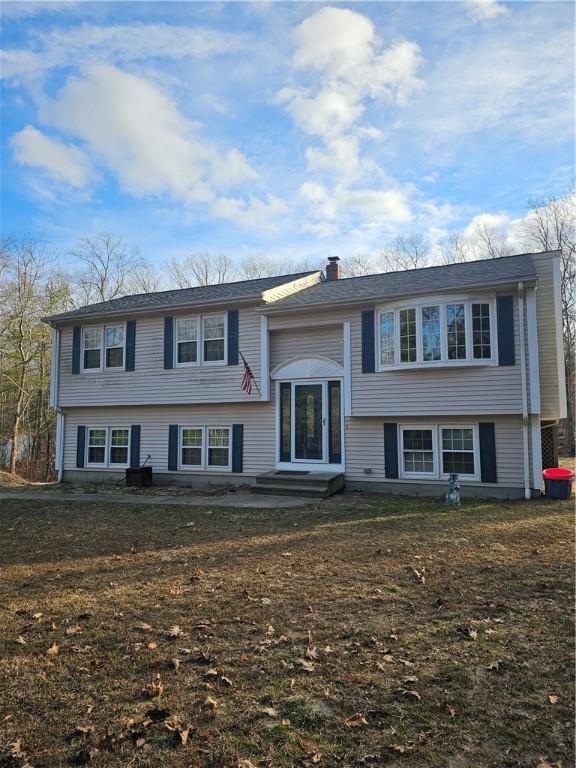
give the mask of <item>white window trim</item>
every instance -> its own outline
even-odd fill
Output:
[[[124,469],[130,467],[131,439],[131,427],[127,425],[113,425],[111,426],[97,425],[86,426],[85,467],[96,468]],[[111,430],[122,429],[128,431],[128,440],[127,463],[110,463],[111,436]],[[105,460],[104,463],[89,462],[90,430],[106,430]]]
[[[178,469],[187,472],[230,472],[232,469],[232,425],[215,424],[203,425],[186,424],[179,426],[178,455]],[[229,435],[228,454],[228,464],[225,466],[213,466],[208,463],[208,429],[223,429],[227,430]],[[182,451],[183,447],[182,438],[183,430],[190,429],[202,430],[202,436],[201,465],[190,465],[182,463]]]
[[[400,477],[408,479],[438,479],[439,468],[438,463],[437,424],[420,423],[416,424],[399,424],[399,438],[400,442],[399,449],[399,463]],[[404,431],[411,431],[414,430],[430,430],[432,434],[433,472],[408,472],[404,470],[404,440],[403,435]]]
[[[206,366],[220,366],[227,365],[228,353],[228,311],[199,315],[183,315],[174,317],[174,330],[173,349],[174,363],[175,367],[180,368]],[[224,356],[222,360],[210,361],[204,361],[204,320],[214,317],[224,317]],[[197,360],[194,362],[188,362],[182,363],[178,362],[178,343],[177,324],[179,320],[197,320]]]
[[[80,351],[81,365],[81,372],[88,374],[101,373],[105,371],[116,372],[121,371],[125,371],[126,363],[126,339],[127,325],[124,321],[123,323],[111,323],[104,325],[94,325],[82,326],[81,331],[81,347]],[[124,341],[122,346],[123,352],[123,366],[106,366],[106,328],[122,327],[124,332],[123,337]],[[94,368],[84,368],[84,354],[85,350],[84,341],[84,330],[98,330],[100,334],[100,363],[98,367]]]
[[[475,473],[471,475],[458,474],[459,479],[466,481],[480,481],[480,465],[479,432],[477,423],[419,423],[415,424],[405,423],[399,425],[399,445],[398,449],[399,459],[399,476],[404,479],[441,480],[449,479],[449,474],[442,471],[443,462],[442,433],[442,429],[471,429],[473,434],[473,448]],[[404,472],[404,447],[403,434],[404,430],[418,430],[425,429],[432,431],[432,447],[434,466],[434,471],[430,473]]]
[[[198,367],[201,363],[201,316],[178,316],[174,318],[174,348],[173,352],[174,358],[174,363],[175,367]],[[182,320],[195,320],[197,325],[196,343],[197,345],[197,359],[193,362],[178,362],[178,346],[179,342],[178,335],[178,321]],[[191,341],[190,339],[185,341]]]
[[[439,452],[438,463],[441,479],[449,479],[449,473],[442,473],[443,462],[442,429],[471,429],[473,436],[473,445],[474,463],[475,471],[473,475],[458,474],[459,479],[470,481],[480,481],[480,462],[479,435],[478,424],[470,423],[440,423],[438,426],[438,444]]]
[[[431,296],[416,303],[398,303],[376,306],[375,340],[377,355],[377,371],[386,371],[427,368],[494,366],[498,365],[498,358],[495,296],[470,296],[463,298],[457,298],[444,296],[438,297]],[[446,307],[450,304],[465,304],[466,357],[454,360],[448,359],[448,347],[446,325]],[[422,320],[422,307],[440,306],[441,352],[441,360],[423,361]],[[490,305],[490,326],[491,358],[474,358],[472,338],[472,304],[485,303]],[[404,309],[416,309],[416,340],[417,358],[416,362],[400,362],[400,312]],[[380,315],[387,312],[394,312],[394,364],[382,364],[381,349]]]

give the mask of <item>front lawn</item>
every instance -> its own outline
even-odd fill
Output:
[[[469,503],[460,510],[447,512],[437,501],[348,496],[331,499],[308,509],[240,511],[205,509],[86,502],[0,501],[0,766],[43,768],[74,765],[133,767],[146,766],[210,767],[373,766],[472,768],[573,766],[573,503]]]

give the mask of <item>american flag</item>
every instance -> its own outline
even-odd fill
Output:
[[[249,395],[252,393],[252,384],[253,376],[252,372],[245,359],[242,357],[244,364],[244,370],[241,385],[241,389]]]

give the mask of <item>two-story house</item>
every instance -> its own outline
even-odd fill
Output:
[[[347,486],[396,493],[441,494],[450,473],[457,473],[467,496],[528,497],[541,489],[542,444],[566,409],[560,301],[560,252],[545,252],[341,280],[337,259],[331,258],[325,273],[315,272],[125,297],[47,318],[53,327],[52,405],[57,409],[57,467],[60,478],[73,481],[118,478],[148,458],[158,482],[253,484],[264,472],[271,479],[331,473],[344,479]],[[251,393],[242,388],[245,360],[255,377]]]

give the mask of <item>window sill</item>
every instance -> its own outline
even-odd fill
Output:
[[[377,372],[383,373],[392,371],[413,370],[433,370],[439,368],[464,368],[469,367],[476,368],[497,367],[497,361],[493,360],[459,360],[455,361],[447,361],[407,363],[390,366],[381,366],[377,368]]]

